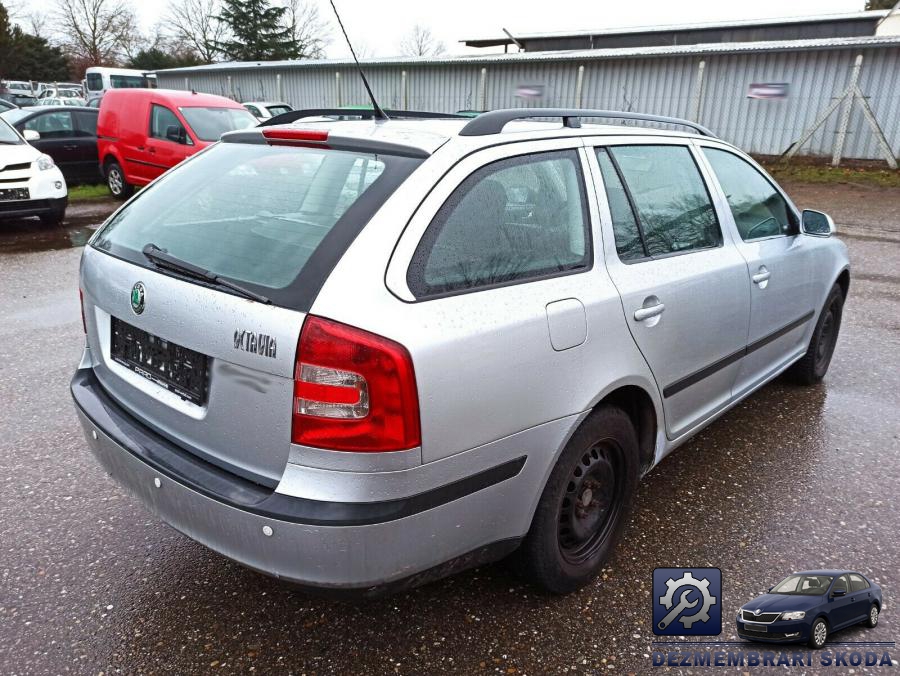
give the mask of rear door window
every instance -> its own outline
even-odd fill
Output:
[[[863,578],[859,575],[855,574],[850,574],[849,577],[851,586],[850,591],[854,592],[863,590],[868,588],[869,586],[868,582]]]
[[[646,257],[656,257],[705,249],[722,245],[722,236],[709,193],[688,147],[677,145],[630,145],[608,147],[609,158],[617,176],[617,180],[621,181],[637,224]],[[617,202],[624,214],[624,206],[618,195]]]
[[[410,289],[418,298],[579,271],[590,267],[592,254],[582,176],[577,155],[573,150],[526,155],[498,161],[481,168],[464,180],[440,209],[426,231],[413,257],[407,277]]]
[[[79,134],[79,136],[86,136],[95,137],[97,134],[97,126],[98,116],[96,113],[92,113],[81,111],[76,111],[74,114]]]
[[[179,258],[240,283],[286,306],[303,310],[341,254],[382,203],[421,161],[413,159],[359,152],[221,142],[167,173],[163,179],[145,190],[114,216],[92,241],[94,247],[152,268],[140,250],[150,242]]]

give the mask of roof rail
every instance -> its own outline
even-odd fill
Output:
[[[290,123],[303,118],[309,117],[328,116],[357,117],[365,119],[372,119],[377,117],[373,109],[363,108],[320,108],[314,109],[294,110],[269,118],[262,122],[257,126],[267,126]],[[390,118],[407,119],[450,119],[454,118],[467,119],[473,119],[469,116],[450,113],[442,113],[423,111],[412,111],[385,109],[384,111]]]
[[[540,118],[550,118],[561,117],[565,128],[581,128],[581,118],[597,118],[633,120],[671,124],[688,127],[705,136],[716,138],[710,130],[697,123],[679,118],[623,111],[583,109],[545,108],[521,108],[519,109],[504,109],[485,112],[472,119],[460,132],[460,136],[480,136],[500,133],[506,124],[514,120]]]

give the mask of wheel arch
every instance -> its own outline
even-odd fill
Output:
[[[595,403],[591,410],[596,410],[599,406],[610,405],[615,406],[623,410],[631,420],[638,437],[639,457],[639,467],[642,475],[648,471],[655,463],[657,453],[658,435],[662,425],[662,421],[657,404],[647,387],[638,384],[629,382],[619,384],[604,392]]]
[[[835,283],[841,288],[844,300],[846,300],[849,292],[850,282],[850,275],[849,268],[845,267],[838,275]]]

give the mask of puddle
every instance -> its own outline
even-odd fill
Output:
[[[79,247],[84,246],[96,229],[112,211],[114,207],[93,205],[83,205],[88,208],[70,208],[63,225],[45,225],[35,218],[0,220],[0,255],[47,251]]]

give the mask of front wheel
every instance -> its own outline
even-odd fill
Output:
[[[118,162],[114,160],[110,160],[106,165],[105,172],[107,185],[110,192],[114,198],[122,200],[126,199],[133,194],[134,187],[126,181],[124,173]]]
[[[819,618],[814,622],[810,635],[809,646],[814,649],[819,649],[823,647],[828,635],[828,629],[827,624],[823,618]]]
[[[871,606],[866,624],[870,628],[874,628],[877,626],[879,617],[879,610],[877,605],[873,603]]]
[[[790,379],[799,384],[806,385],[812,385],[822,380],[828,370],[839,334],[841,324],[844,299],[843,292],[840,286],[835,284],[830,291],[814,331],[806,354],[789,369],[787,373]]]
[[[566,594],[584,587],[594,578],[613,549],[627,518],[637,485],[639,452],[636,432],[627,414],[617,407],[604,406],[591,413],[568,442],[551,474],[540,500],[529,531],[518,554],[521,569],[530,580],[551,593]]]

